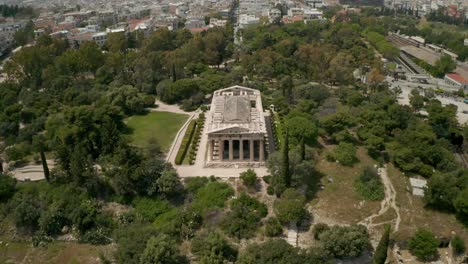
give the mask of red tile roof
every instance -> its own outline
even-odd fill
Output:
[[[460,75],[457,73],[450,73],[445,75],[447,76],[447,77],[459,83],[464,84],[468,84],[468,80],[464,78]]]

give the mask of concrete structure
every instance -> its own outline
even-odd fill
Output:
[[[427,181],[425,180],[414,178],[410,178],[410,184],[412,188],[412,194],[415,196],[419,196],[423,197],[424,195],[424,191],[427,187]]]
[[[207,147],[206,167],[220,166],[221,167],[234,165],[247,167],[263,165],[266,157],[265,151],[267,143],[267,133],[260,92],[254,89],[238,86],[235,86],[215,91],[213,97],[210,110],[207,117],[206,127],[208,149]]]
[[[464,39],[464,46],[468,46],[468,38],[466,39]]]
[[[457,73],[448,73],[450,74],[446,74],[444,79],[446,83],[453,86],[457,88],[462,88],[466,90],[468,89],[468,80],[464,79],[462,76]]]

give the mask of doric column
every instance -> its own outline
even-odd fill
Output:
[[[231,139],[229,139],[229,161],[233,161],[233,140]]]
[[[223,161],[224,153],[224,140],[222,139],[218,139],[219,149],[218,157],[219,161]]]
[[[210,149],[209,147],[210,153],[210,161],[213,161],[214,152],[214,148],[215,142],[213,139],[210,139],[209,143],[210,145]]]
[[[243,147],[243,140],[241,139],[239,139],[239,160],[242,161],[243,161],[243,154],[244,156]]]
[[[259,146],[259,161],[263,162],[264,160],[264,140],[260,140],[259,143],[260,143]]]
[[[249,149],[250,161],[253,162],[254,160],[254,140],[249,140]]]

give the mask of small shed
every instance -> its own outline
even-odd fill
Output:
[[[424,195],[424,190],[427,186],[427,180],[420,179],[414,178],[410,178],[410,182],[412,190],[412,194],[415,196],[418,196],[423,197]]]

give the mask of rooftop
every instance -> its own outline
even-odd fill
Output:
[[[462,77],[460,74],[456,73],[448,73],[450,74],[446,74],[446,78],[447,77],[461,84],[468,84],[468,80]]]
[[[240,86],[233,86],[231,87],[215,91],[213,97],[209,114],[208,133],[212,133],[221,132],[233,128],[239,129],[244,133],[266,133],[265,119],[264,118],[260,92],[257,90]]]

